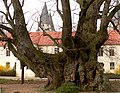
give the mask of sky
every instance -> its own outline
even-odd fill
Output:
[[[37,27],[40,15],[41,15],[41,12],[45,2],[45,0],[33,0],[35,1],[31,0],[25,0],[25,3],[23,9],[25,16],[26,23],[29,25],[27,26],[29,31],[36,31],[37,29]],[[50,4],[52,4],[54,3],[50,2],[54,0],[48,0],[51,1],[49,2],[46,0],[48,7],[48,11],[50,8]]]
[[[35,1],[31,0],[25,0],[25,4],[23,8],[23,9],[25,13],[26,22],[30,23],[29,24],[28,27],[30,30],[31,31],[36,31],[37,27],[37,21],[39,21],[39,17],[40,15],[45,2],[46,2],[48,9],[49,13],[51,13],[53,20],[54,25],[56,30],[58,31],[60,30],[61,32],[62,22],[62,21],[60,17],[56,11],[56,5],[55,0],[33,0]],[[77,0],[70,0],[71,10],[72,14],[72,18],[73,30],[75,30],[77,25],[78,19],[79,17],[78,16],[80,9],[79,10],[79,6],[75,1]],[[97,25],[97,29],[98,31],[101,22],[102,21],[98,20]],[[103,5],[101,8],[102,11],[103,7]],[[61,9],[61,6],[58,7]],[[34,24],[32,27],[33,22]],[[113,0],[115,1],[117,0]]]
[[[29,0],[25,0],[25,4],[23,8],[25,14],[26,22],[27,22],[29,23],[28,28],[31,30],[36,30],[36,26],[38,21],[39,21],[39,17],[40,15],[45,2],[46,2],[49,14],[50,13],[51,13],[54,25],[56,30],[61,30],[62,25],[62,21],[60,17],[56,11],[56,4],[55,0],[33,0],[35,1]],[[69,1],[71,1],[70,3],[72,7],[71,10],[75,10],[71,12],[73,13],[72,14],[73,20],[72,18],[73,22],[73,26],[77,24],[74,23],[77,23],[78,19],[77,15],[75,14],[78,14],[79,10],[79,6],[75,1],[71,0]],[[34,26],[32,26],[33,24],[34,22]],[[59,7],[61,8],[60,5]]]
[[[46,2],[49,14],[50,13],[51,13],[53,21],[53,23],[55,27],[55,28],[57,31],[61,30],[62,25],[62,21],[60,17],[56,11],[56,4],[55,0],[25,0],[25,2],[23,8],[24,13],[25,17],[25,19],[27,26],[28,31],[36,31],[37,29],[38,22],[40,17],[39,17],[41,14],[41,12],[45,2]],[[78,19],[78,15],[80,8],[79,10],[79,6],[74,0],[70,0],[71,7],[72,13],[73,28],[74,27],[75,27],[77,23]],[[1,11],[5,10],[5,8],[2,2],[2,0],[0,0],[0,11],[3,10]],[[11,10],[11,15],[13,12],[11,8]],[[61,9],[60,5],[59,8]]]
[[[25,19],[27,26],[28,31],[36,31],[38,27],[38,22],[40,19],[39,20],[41,13],[41,12],[43,8],[45,2],[46,2],[49,14],[50,13],[51,13],[53,21],[55,28],[56,31],[61,31],[62,23],[62,21],[60,17],[56,11],[56,4],[55,0],[25,0],[24,7],[23,5],[23,10],[25,17]],[[73,30],[75,29],[78,21],[79,16],[78,18],[79,10],[80,12],[79,5],[74,1],[76,0],[70,0],[70,2],[72,14]],[[0,0],[0,11],[5,11],[5,8],[3,4],[2,0]],[[98,23],[98,27],[99,29],[100,22],[99,20]],[[10,10],[12,15],[13,12],[12,9]],[[61,9],[61,6],[58,7]],[[11,0],[7,0],[9,1]]]

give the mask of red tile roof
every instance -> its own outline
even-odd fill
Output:
[[[31,32],[29,33],[31,38],[31,39],[34,44],[39,45],[44,45],[42,46],[49,45],[47,46],[51,45],[55,45],[53,41],[47,36],[45,36],[44,37],[43,32]],[[116,45],[120,44],[120,35],[117,31],[111,30],[113,31],[108,31],[109,35],[109,39],[105,42],[105,44],[110,45]],[[59,38],[58,42],[61,43],[60,37],[61,39],[62,32],[58,32],[52,31],[50,32],[46,32],[54,38]],[[4,46],[5,44],[5,42],[1,42],[0,40],[0,46]],[[8,36],[10,37],[10,33]],[[73,35],[75,34],[74,32]]]
[[[44,32],[30,32],[30,36],[33,43],[39,45],[54,45],[54,43],[48,36],[44,36],[43,33]],[[46,33],[50,35],[54,38],[61,38],[61,34],[63,33],[59,32],[51,31],[52,32],[48,32]],[[59,43],[61,43],[61,40],[58,40]]]
[[[30,36],[34,44],[43,45],[54,45],[54,42],[47,36],[43,36],[43,32],[30,32]],[[110,30],[112,31],[108,31],[109,36],[108,40],[103,44],[107,45],[116,45],[120,44],[120,35],[117,31],[113,30]],[[53,32],[48,32],[48,34],[52,36],[54,38],[61,38],[61,36],[62,32],[57,32],[51,31]],[[61,43],[61,40],[59,40],[59,43]],[[73,35],[75,34],[74,32]]]
[[[113,30],[109,31],[108,30],[109,37],[107,41],[106,40],[105,44],[110,45],[119,45],[120,43],[120,35],[117,31]]]

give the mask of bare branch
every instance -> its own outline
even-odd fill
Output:
[[[120,4],[119,4],[116,6],[115,7],[110,13],[109,12],[108,19],[111,19],[107,21],[110,21],[118,10],[120,10]]]
[[[15,21],[16,26],[15,24],[15,29],[13,28],[15,33],[16,33],[17,36],[19,36],[19,33],[23,33],[27,35],[28,37],[25,38],[30,38],[27,31],[25,20],[24,14],[22,8],[21,4],[20,4],[19,0],[11,0],[13,6],[14,12],[14,17],[15,19],[14,18]],[[17,29],[17,30],[16,31],[16,29]],[[31,43],[31,40],[30,41]]]
[[[30,62],[31,64],[31,62],[26,56],[22,54],[17,50],[16,49],[11,43],[8,43],[8,47],[12,52],[14,55],[15,56],[21,61],[26,63],[26,62]],[[29,66],[28,63],[27,65]],[[27,60],[28,61],[26,61],[26,60]]]
[[[62,36],[62,40],[63,46],[64,46],[68,48],[72,48],[73,47],[72,34],[72,21],[71,14],[70,1],[68,0],[61,0],[62,7],[63,17],[63,25]]]
[[[23,8],[24,4],[24,0],[22,0],[22,5],[21,5]]]
[[[83,27],[83,23],[84,23],[86,17],[86,14],[89,7],[90,7],[90,6],[95,0],[88,0],[88,1],[84,0],[81,1],[79,0],[79,4],[83,4],[81,5],[81,10],[79,14],[79,21],[78,20],[77,31],[75,35],[75,37],[77,39],[77,43],[79,40],[81,40],[81,42],[83,41],[81,39],[83,36],[81,33],[82,33],[83,30],[82,26]],[[81,35],[80,34],[81,34]]]
[[[7,16],[7,20],[13,28],[14,27],[14,19],[13,20],[11,14],[10,14],[9,8],[10,8],[11,5],[11,3],[9,5],[7,5],[7,0],[3,0],[6,9],[7,11],[6,16]],[[10,19],[9,18],[10,18]],[[8,19],[9,19],[9,20]]]
[[[59,42],[56,41],[51,35],[47,34],[47,33],[41,26],[40,28],[42,29],[43,33],[44,36],[48,36],[57,46],[60,46]]]
[[[44,37],[45,36],[48,36],[55,44],[56,45],[61,48],[65,51],[68,51],[70,49],[65,48],[63,45],[56,41],[61,40],[61,38],[54,38],[50,35],[41,27],[40,27],[43,32]]]
[[[79,23],[83,22],[81,23],[85,22],[81,20],[85,18],[82,17],[85,17],[87,10],[89,7],[94,1],[95,0],[89,0],[89,2],[87,2],[83,0],[83,5],[81,9],[81,11],[79,15],[80,15],[79,18]]]
[[[10,21],[12,20],[9,20],[8,15],[2,11],[0,11],[0,13],[2,13],[5,17],[8,23],[12,26],[14,24]]]
[[[107,20],[108,22],[108,17],[107,16],[109,12],[109,8],[111,0],[106,0],[104,6],[102,14],[101,22],[100,27],[100,31],[102,31],[106,33],[108,24]],[[103,31],[104,28],[105,31]]]
[[[1,28],[9,32],[9,33],[13,33],[14,32],[12,28],[5,26],[1,24],[0,23],[0,28]]]
[[[3,37],[7,37],[3,31],[3,30],[0,29],[0,35]]]
[[[61,18],[62,19],[63,19],[63,15],[60,10],[58,6],[59,6],[59,1],[57,0],[56,1],[57,5],[56,3],[57,11],[59,14]]]
[[[114,28],[114,30],[116,30],[120,35],[120,32],[117,28],[117,27],[112,20],[110,21]]]
[[[107,28],[109,21],[108,23],[108,18],[109,8],[111,0],[105,0],[104,6],[102,14],[101,21],[100,28],[97,34],[95,35],[97,35],[97,39],[96,40],[98,39],[96,46],[98,49],[103,43],[104,45],[104,43],[108,38]]]
[[[10,38],[0,37],[0,41],[8,42],[13,43],[14,43],[14,40]]]
[[[14,43],[14,40],[11,38],[7,37],[7,36],[0,28],[0,36],[1,34],[0,41],[2,41]]]

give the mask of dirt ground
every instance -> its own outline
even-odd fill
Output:
[[[2,89],[2,91],[1,89],[2,93],[41,93],[37,90],[37,86],[38,87],[40,86],[37,84],[22,84],[24,85],[18,84],[2,84],[0,85]],[[1,93],[1,92],[0,91],[0,93]]]
[[[46,85],[46,81],[41,81],[37,80],[33,81],[34,80],[30,81],[32,80],[28,81],[24,81],[26,82],[23,84],[19,84],[22,82],[20,81],[12,81],[14,80],[7,82],[6,84],[4,83],[5,84],[0,84],[0,93],[55,93],[50,91],[45,91],[44,88],[45,83]]]
[[[26,83],[25,81],[25,84],[20,84],[20,80],[19,82],[16,82],[12,81],[12,83],[2,84],[0,84],[0,93],[56,93],[52,91],[44,91],[43,89],[43,85],[44,86],[46,82],[44,81],[45,82],[37,81],[31,81],[33,82],[30,81]],[[113,86],[117,93],[120,93],[120,92],[117,91],[120,91],[120,81],[111,81],[112,86]],[[41,88],[42,90],[40,90]],[[88,93],[87,91],[86,93]]]
[[[115,89],[117,93],[120,93],[120,80],[116,80],[118,81],[110,81],[111,84],[114,89],[114,91]]]

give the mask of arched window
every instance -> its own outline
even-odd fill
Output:
[[[9,69],[10,69],[10,62],[6,62],[6,68]]]
[[[115,48],[111,47],[109,49],[109,56],[115,56],[114,49]]]
[[[59,53],[59,48],[54,48],[54,53]]]
[[[115,69],[115,63],[114,62],[110,62],[110,67],[111,71],[113,69]]]

